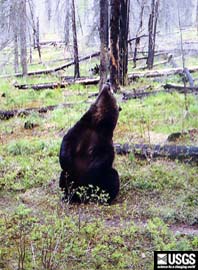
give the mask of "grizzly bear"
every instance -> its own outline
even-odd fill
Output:
[[[114,159],[114,150],[112,138],[115,127],[118,119],[119,109],[115,97],[114,97],[109,84],[105,84],[103,87],[96,100],[78,122],[67,132],[62,141],[59,158],[62,171],[60,177],[59,185],[65,193],[65,198],[70,197],[70,202],[80,202],[79,195],[77,191],[79,187],[87,187],[91,186],[96,187],[108,194],[108,201],[110,204],[117,195],[119,191],[119,177],[117,171],[112,166]]]

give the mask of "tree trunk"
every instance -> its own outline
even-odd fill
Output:
[[[10,12],[10,16],[11,24],[13,32],[14,48],[14,69],[15,73],[18,73],[19,71],[19,39],[19,33],[18,20],[18,16],[19,8],[16,0],[14,1],[13,2],[13,6],[11,8]]]
[[[40,30],[39,17],[37,17],[36,32],[36,45],[38,52],[40,64],[42,61],[41,54],[40,39]]]
[[[14,34],[14,69],[15,73],[18,73],[19,69],[19,63],[18,58],[19,60],[18,45],[18,35],[16,31]]]
[[[158,16],[159,0],[152,0],[151,7],[151,13],[149,17],[148,29],[149,35],[148,50],[148,54],[147,65],[148,69],[152,69],[153,68],[154,58],[155,47],[156,33],[157,28]]]
[[[119,42],[119,80],[121,85],[127,85],[128,81],[127,75],[128,67],[128,39],[129,19],[129,14],[130,0],[121,0],[120,13],[120,23]]]
[[[135,43],[134,53],[133,60],[134,68],[136,67],[136,63],[137,55],[138,47],[140,44],[140,40],[141,38],[139,36],[141,32],[143,24],[143,19],[144,11],[145,3],[143,0],[141,7],[140,16],[140,20],[136,36]]]
[[[78,50],[77,35],[76,27],[75,10],[75,0],[72,0],[72,24],[73,38],[73,42],[74,58],[74,63],[75,61],[74,70],[74,78],[78,78],[80,77],[79,64]]]
[[[196,22],[197,34],[198,36],[198,0],[197,1],[196,14]]]
[[[20,36],[20,56],[21,60],[22,72],[23,76],[26,76],[27,74],[27,46],[26,35],[27,31],[26,22],[27,17],[26,8],[26,0],[20,0],[20,13],[19,11],[20,19],[20,28],[19,32]]]
[[[108,13],[109,7],[109,1],[107,0],[100,0],[100,81],[99,86],[100,92],[102,88],[104,83],[107,81],[108,69],[108,19],[109,11]]]
[[[66,16],[65,14],[64,30],[64,38],[65,46],[66,48],[69,44],[70,38],[69,33],[70,35],[70,0],[66,0],[66,10],[65,12]]]
[[[110,2],[111,6],[110,23],[110,82],[112,87],[115,92],[118,90],[119,86],[119,80],[118,76],[119,68],[119,27],[120,7],[120,0],[111,0]]]

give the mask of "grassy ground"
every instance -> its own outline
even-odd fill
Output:
[[[121,183],[121,189],[118,197],[112,206],[96,204],[69,205],[61,202],[62,194],[58,187],[58,181],[60,170],[58,157],[61,140],[66,131],[75,123],[91,105],[86,102],[90,93],[98,91],[96,87],[71,86],[63,89],[36,91],[31,90],[21,91],[13,88],[13,79],[0,80],[0,98],[1,110],[28,108],[59,104],[67,102],[73,102],[74,106],[65,108],[59,106],[56,110],[43,114],[33,113],[26,117],[15,117],[8,120],[0,120],[0,265],[0,269],[77,269],[82,270],[109,269],[153,269],[153,250],[183,250],[198,249],[198,169],[196,164],[186,163],[161,159],[155,160],[136,160],[132,154],[124,156],[116,156],[115,166],[119,172]],[[121,143],[165,143],[169,134],[176,132],[194,130],[192,137],[190,132],[175,143],[189,145],[198,145],[198,101],[196,96],[188,95],[187,101],[188,113],[185,112],[186,103],[183,95],[176,93],[151,96],[142,100],[133,100],[121,103],[122,109],[114,135],[114,142]],[[17,80],[20,82],[35,83],[58,80],[52,76],[44,76]],[[128,89],[143,87],[150,84],[154,89],[162,83],[145,79],[130,85]],[[180,77],[172,77],[164,79],[168,82],[178,82]],[[34,127],[29,129],[27,123],[32,123]]]

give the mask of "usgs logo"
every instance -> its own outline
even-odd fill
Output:
[[[154,268],[155,270],[159,269],[163,270],[164,269],[193,269],[198,270],[198,251],[189,251],[183,252],[171,251],[167,251],[165,252],[154,252]]]

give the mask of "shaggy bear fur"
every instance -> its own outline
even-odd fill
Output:
[[[62,170],[60,177],[59,185],[65,192],[65,199],[69,195],[73,194],[71,201],[80,201],[78,196],[75,192],[78,187],[92,185],[99,188],[109,194],[109,203],[115,198],[119,191],[119,177],[117,171],[112,166],[114,159],[114,151],[112,137],[118,119],[119,109],[116,100],[111,91],[110,85],[106,84],[98,96],[95,102],[76,124],[72,127],[64,137],[61,146],[59,159]]]

